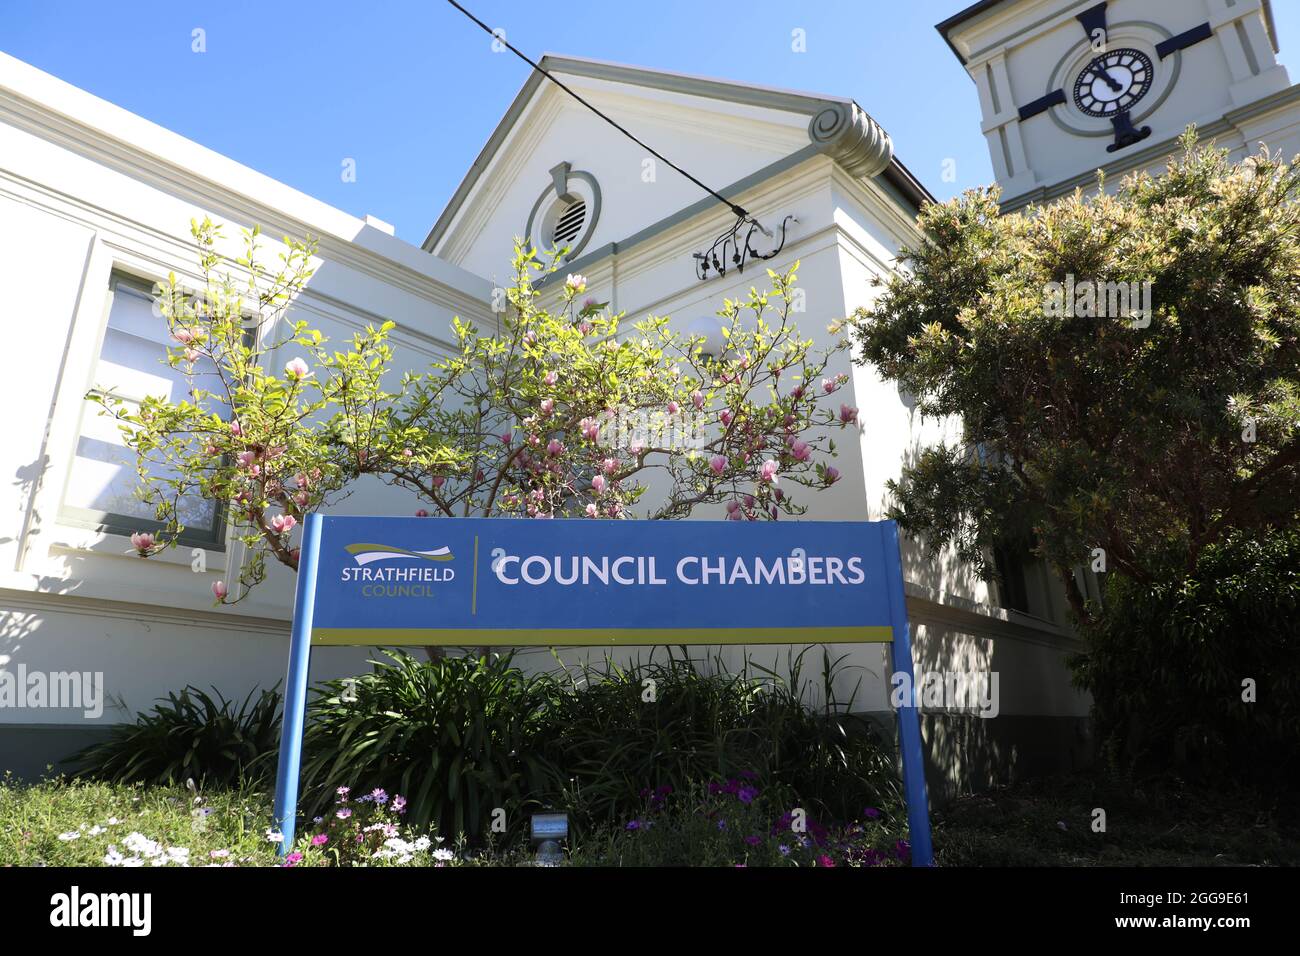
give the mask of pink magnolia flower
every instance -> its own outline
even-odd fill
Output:
[[[839,479],[840,474],[839,470],[833,466],[826,466],[825,471],[825,477],[828,484],[832,484]]]
[[[571,290],[573,294],[580,294],[586,289],[587,281],[586,277],[580,274],[570,274],[566,277],[565,288]]]
[[[414,453],[412,449],[408,448],[404,448],[402,451],[402,456],[408,459],[412,458]]]
[[[761,467],[760,472],[761,479],[775,485],[779,482],[777,475],[779,466],[776,461],[769,459],[764,461]]]
[[[191,348],[192,349],[186,349],[184,353],[184,357],[187,362],[192,363],[196,362],[200,356],[199,352]]]
[[[511,444],[513,435],[509,432],[503,432],[500,436],[502,443],[507,445]]]
[[[728,463],[728,459],[724,456],[719,454],[712,457],[709,462],[709,467],[717,476],[721,476],[724,472]]]
[[[606,474],[613,475],[618,469],[620,463],[618,459],[612,458],[605,458],[602,463],[602,469]]]
[[[823,378],[821,381],[821,386],[825,394],[831,394],[837,386],[835,381]]]
[[[229,426],[231,434],[238,437],[242,435],[242,427],[238,421],[232,421]]]
[[[300,380],[308,376],[309,372],[309,367],[303,359],[299,358],[294,358],[285,364],[284,369],[286,375],[295,380]]]
[[[224,600],[228,593],[228,588],[224,581],[218,580],[212,584],[211,589],[214,596],[218,601]]]
[[[740,508],[740,502],[734,499],[727,502],[726,509],[729,515],[735,515]]]
[[[554,399],[550,398],[545,398],[540,404],[540,408],[543,415],[549,416],[553,412],[555,405]]]
[[[562,454],[565,448],[562,442],[558,439],[552,438],[547,445],[547,453],[555,458]]]
[[[181,344],[187,345],[199,338],[199,334],[193,329],[181,327],[176,329],[172,334],[175,340]]]
[[[535,332],[529,331],[524,335],[523,340],[526,344],[531,345],[535,344],[537,339]]]
[[[598,474],[592,478],[592,486],[594,491],[598,494],[603,494],[607,487],[607,480],[602,474]]]
[[[676,415],[679,410],[679,404],[675,401],[670,401],[667,406],[667,410],[669,415]]]
[[[256,460],[256,452],[250,450],[246,450],[240,452],[236,457],[238,463],[240,467],[247,468],[254,464]]]
[[[432,485],[436,488],[440,488],[444,484],[446,480],[444,476],[439,475],[432,478]]]
[[[592,326],[590,322],[585,320],[579,323],[578,328],[581,334],[585,336],[591,332]]]
[[[134,532],[130,538],[132,545],[140,555],[146,556],[154,551],[156,546],[156,541],[154,535],[148,532]]]
[[[591,417],[586,417],[581,420],[579,424],[580,430],[583,437],[591,441],[596,441],[599,435],[599,427],[595,419]]]
[[[297,522],[295,517],[291,515],[280,514],[273,517],[270,523],[273,530],[278,534],[283,534],[289,532],[296,526]]]
[[[558,373],[553,370],[547,372],[543,377],[544,385],[551,386],[555,385],[558,380]]]
[[[429,512],[425,509],[421,508],[416,511],[415,514],[416,517],[420,517],[422,518],[429,517]]]
[[[705,400],[704,394],[700,390],[696,390],[691,393],[690,398],[696,410],[702,410]]]
[[[845,404],[841,404],[840,409],[840,421],[846,424],[857,422],[859,409]]]
[[[215,457],[220,454],[220,450],[215,444],[208,444],[205,449],[205,454],[211,457]]]
[[[309,495],[304,491],[298,491],[293,497],[294,502],[301,508],[305,508],[309,502]]]
[[[585,510],[586,515],[590,518],[596,518],[598,515],[598,509],[596,503],[587,503]]]
[[[720,420],[724,426],[729,426],[733,419],[733,414],[729,409],[725,409],[720,412]]]
[[[791,446],[791,452],[794,458],[799,461],[805,461],[811,456],[811,448],[807,443],[801,440],[795,440]]]

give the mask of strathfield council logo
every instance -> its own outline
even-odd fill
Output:
[[[362,597],[379,598],[404,597],[432,597],[434,592],[430,585],[452,581],[455,576],[455,569],[447,564],[455,559],[449,547],[443,546],[426,550],[412,549],[377,543],[354,543],[344,546],[355,564],[342,568],[340,580],[344,583],[360,584]]]

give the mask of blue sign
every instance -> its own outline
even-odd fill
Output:
[[[311,634],[313,644],[511,645],[734,644],[890,641],[893,637],[885,556],[889,545],[882,524],[853,522],[775,523],[486,519],[326,518],[321,519],[316,597]]]
[[[541,520],[458,518],[329,517],[313,514],[306,518],[299,568],[274,816],[286,851],[293,841],[311,645],[415,645],[518,646],[889,642],[894,672],[913,676],[897,528],[893,522],[761,522]],[[914,865],[929,865],[932,858],[919,722],[911,702],[898,709],[899,732]]]

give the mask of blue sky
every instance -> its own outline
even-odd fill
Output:
[[[1,50],[357,216],[370,213],[395,225],[400,238],[420,243],[527,75],[528,66],[509,53],[491,53],[489,38],[443,0],[314,0],[309,5],[233,0],[217,4],[183,4],[170,0],[5,0],[0,17]],[[742,4],[660,0],[571,0],[563,5],[504,0],[461,0],[531,56],[550,51],[761,84],[854,97],[892,135],[898,157],[940,198],[992,179],[974,86],[932,25],[964,7],[968,0],[754,0]],[[1300,49],[1300,2],[1274,2],[1284,62],[1291,66],[1291,49]],[[356,182],[341,180],[343,158],[356,159]],[[807,53],[791,52],[791,33],[805,30]],[[206,53],[191,52],[191,33],[206,30]],[[942,182],[942,163],[955,159],[957,182]]]

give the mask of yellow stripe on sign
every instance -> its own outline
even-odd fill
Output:
[[[599,646],[668,644],[673,645],[809,644],[826,643],[887,643],[893,640],[893,629],[887,625],[857,627],[824,627],[772,629],[757,635],[749,628],[692,629],[687,630],[626,628],[602,629],[444,629],[315,628],[310,642],[315,645],[350,646],[439,646]]]

